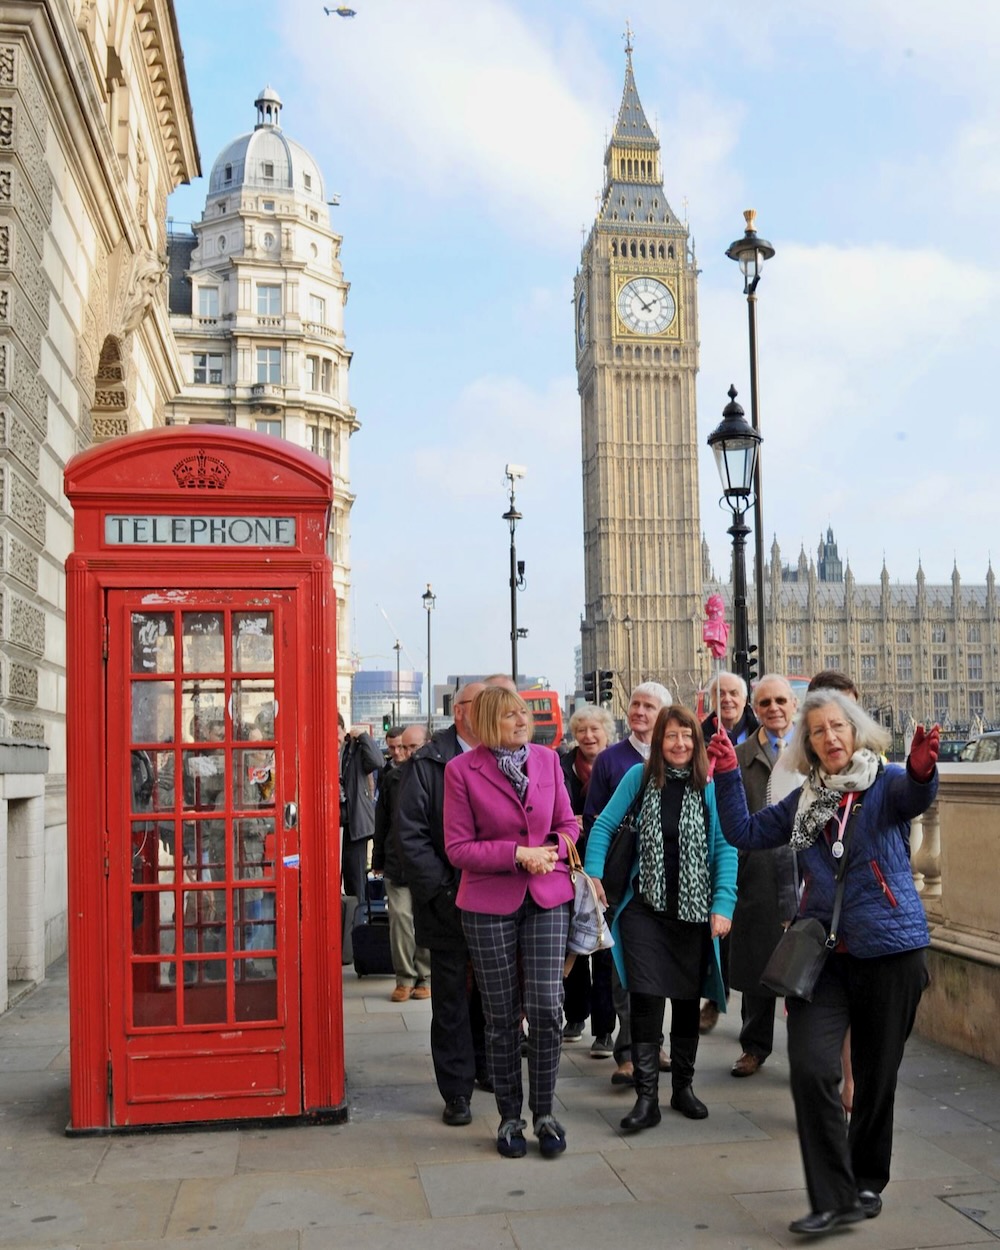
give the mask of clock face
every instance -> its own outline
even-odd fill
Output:
[[[579,295],[577,303],[577,335],[578,347],[581,351],[585,346],[587,341],[587,300],[586,291],[582,290]]]
[[[617,306],[619,317],[626,327],[634,333],[646,335],[660,334],[667,329],[674,320],[676,309],[674,297],[668,287],[660,280],[650,277],[639,277],[626,282],[619,292]]]

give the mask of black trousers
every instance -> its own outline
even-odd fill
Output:
[[[350,840],[346,826],[342,831],[342,856],[341,860],[342,876],[342,887],[345,895],[357,897],[361,902],[365,899],[369,852],[371,839]]]
[[[853,1205],[860,1189],[882,1192],[890,1177],[894,1099],[898,1070],[928,976],[924,949],[873,959],[859,959],[847,954],[831,954],[822,972],[812,1002],[788,998],[788,1046],[792,1091],[801,1150],[812,1211],[826,1211]],[[848,1128],[840,1101],[841,1046],[848,1027],[851,1031],[851,1048],[855,1085],[854,1108]]]
[[[740,1044],[743,1051],[752,1055],[762,1062],[771,1054],[773,1047],[773,1037],[776,1000],[773,995],[755,995],[743,993],[741,1005],[741,1023]]]
[[[486,1074],[485,1031],[481,998],[472,971],[468,950],[463,947],[459,949],[430,949],[430,982],[432,1015],[430,1033],[431,1054],[438,1088],[445,1102],[459,1096],[471,1097],[476,1076]]]
[[[564,978],[564,1012],[567,1022],[584,1023],[590,1017],[593,1035],[599,1037],[613,1034],[616,1026],[616,1014],[612,994],[613,957],[611,951],[601,950],[590,956],[578,956],[568,976]]]

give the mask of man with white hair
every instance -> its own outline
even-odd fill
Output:
[[[607,748],[598,755],[592,770],[583,817],[582,846],[594,822],[607,804],[623,777],[635,764],[645,762],[649,757],[652,734],[659,711],[672,702],[669,690],[659,682],[647,681],[635,687],[631,695],[627,711],[630,732],[627,738]],[[633,1072],[628,996],[615,975],[613,983],[613,1004],[619,1019],[619,1032],[613,1043],[613,1052],[617,1067],[611,1078],[612,1084],[632,1086]],[[591,1052],[596,1058],[608,1055],[606,1039],[596,1038]],[[661,1070],[669,1070],[669,1060],[661,1049]]]

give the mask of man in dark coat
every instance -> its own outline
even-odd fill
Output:
[[[395,825],[413,903],[416,944],[430,950],[432,1020],[430,1037],[432,1058],[438,1088],[446,1103],[441,1117],[446,1124],[456,1126],[471,1123],[471,1094],[478,1075],[485,1072],[485,1041],[482,1011],[472,976],[468,949],[455,900],[460,874],[448,861],[444,847],[444,771],[448,761],[478,744],[469,719],[469,708],[484,683],[470,683],[457,692],[453,701],[454,725],[438,733],[414,754],[401,773]]]
[[[734,1077],[753,1076],[772,1052],[776,997],[759,984],[762,972],[786,925],[794,918],[798,903],[794,852],[787,845],[771,850],[739,851],[737,898],[730,937],[730,980],[732,987],[742,992],[740,1044],[743,1051],[731,1070]],[[754,712],[761,727],[736,748],[750,813],[756,813],[768,804],[768,790],[773,766],[784,749],[791,730],[797,703],[788,681],[782,676],[766,675],[761,678],[753,693]]]
[[[368,733],[354,728],[348,731],[342,717],[338,716],[339,723],[342,854],[341,858],[343,889],[345,895],[364,898],[367,878],[369,845],[374,833],[375,809],[375,791],[379,772],[384,762],[381,753]]]

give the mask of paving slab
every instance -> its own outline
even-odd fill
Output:
[[[23,1245],[47,1248],[67,1243],[72,1246],[99,1246],[109,1241],[137,1241],[162,1238],[176,1196],[177,1182],[146,1181],[119,1186],[100,1186],[92,1184],[67,1185],[43,1176],[33,1185],[18,1185],[14,1194],[6,1194],[3,1200],[3,1216],[0,1220],[0,1247]]]
[[[987,1192],[971,1193],[960,1196],[944,1198],[945,1202],[961,1214],[1000,1240],[1000,1192],[992,1190]]]
[[[386,1250],[386,1246],[396,1246],[403,1250],[517,1250],[523,1244],[516,1239],[507,1217],[498,1215],[464,1217],[398,1222],[373,1226],[352,1225],[349,1232],[349,1250]],[[331,1250],[343,1243],[333,1243],[329,1230],[307,1230],[302,1233],[301,1250]]]
[[[235,1175],[239,1148],[239,1132],[234,1130],[219,1132],[143,1134],[115,1137],[105,1140],[105,1152],[95,1177],[100,1184],[113,1184],[153,1176],[176,1179],[206,1177],[230,1177]]]

